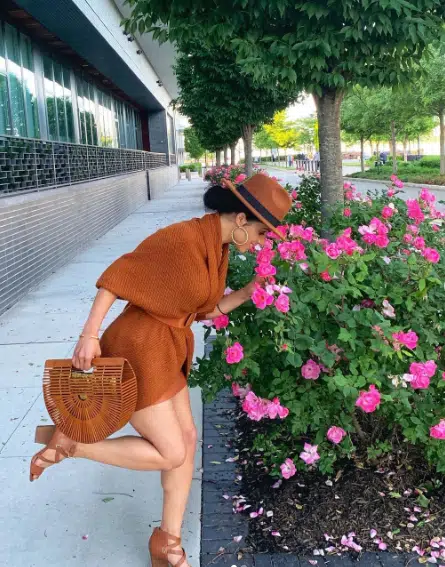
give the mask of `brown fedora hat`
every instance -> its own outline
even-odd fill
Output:
[[[286,190],[275,180],[264,174],[259,173],[254,175],[236,187],[232,182],[226,179],[222,179],[222,184],[230,189],[247,208],[262,222],[283,240],[284,236],[276,229],[281,224],[291,207],[292,203],[292,199]]]

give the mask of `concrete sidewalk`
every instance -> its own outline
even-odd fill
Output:
[[[40,424],[50,423],[41,394],[43,364],[47,358],[65,358],[70,356],[95,294],[95,280],[115,258],[131,250],[148,235],[163,226],[203,214],[202,199],[205,184],[200,180],[181,182],[161,199],[147,203],[40,285],[0,318],[0,482],[2,493],[0,512],[1,533],[0,537],[1,565],[5,567],[69,567],[73,566],[144,567],[148,565],[147,540],[152,527],[158,525],[161,517],[161,490],[159,473],[145,473],[129,471],[80,460],[67,461],[44,474],[36,483],[31,484],[28,478],[30,457],[40,448],[33,443],[34,428]],[[200,550],[201,478],[201,453],[197,458],[193,486],[184,529],[184,545],[192,567],[198,567]],[[192,392],[193,409],[201,439],[202,409],[199,390]],[[198,357],[203,353],[203,334],[200,326],[195,329]],[[119,302],[106,319],[111,321],[122,308],[123,302]]]

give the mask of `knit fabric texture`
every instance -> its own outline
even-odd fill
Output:
[[[222,244],[220,216],[216,214],[208,214],[201,218],[175,224],[160,230],[143,241],[134,251],[119,258],[99,277],[96,287],[107,289],[119,298],[128,302],[124,310],[105,331],[101,339],[102,356],[127,358],[136,375],[138,383],[138,400],[136,411],[170,399],[184,387],[193,360],[194,340],[191,329],[172,327],[154,317],[182,318],[194,313],[198,313],[198,320],[213,311],[224,293],[228,264],[228,246]]]

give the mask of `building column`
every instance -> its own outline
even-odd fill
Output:
[[[163,110],[149,114],[149,122],[148,120],[149,127],[150,149],[152,152],[163,153],[167,155],[167,162],[170,166],[170,163],[168,137],[167,122],[167,112]]]

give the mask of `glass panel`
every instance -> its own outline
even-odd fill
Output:
[[[56,108],[56,102],[54,94],[53,66],[51,59],[44,57],[44,88],[46,103],[49,140],[58,140]]]
[[[66,112],[67,126],[67,135],[68,141],[73,142],[75,141],[74,132],[74,120],[72,102],[71,79],[70,72],[67,68],[63,68],[63,73],[64,95]]]
[[[31,41],[25,36],[21,34],[22,69],[24,85],[24,90],[25,104],[27,113],[28,131],[28,136],[37,138],[40,134],[37,101],[36,78],[34,72]]]
[[[1,22],[0,23],[0,134],[12,135],[12,131],[9,110],[9,101],[6,68],[6,64],[4,46],[4,41]]]
[[[56,99],[57,117],[59,132],[59,140],[64,142],[68,141],[66,118],[65,102],[64,97],[63,78],[62,67],[60,64],[53,62],[54,76],[54,90]]]
[[[86,144],[88,143],[87,137],[86,124],[86,112],[84,94],[84,85],[83,81],[79,78],[77,78],[77,100],[79,117],[80,139],[81,143]]]
[[[97,110],[95,98],[95,88],[92,84],[87,84],[89,95],[88,103],[89,107],[89,117],[91,137],[91,144],[95,145],[99,145],[98,140],[98,125]],[[88,135],[90,136],[90,132]]]
[[[12,114],[13,135],[20,136],[25,136],[27,135],[22,77],[21,68],[21,62],[19,46],[19,38],[18,31],[13,28],[9,25],[5,24],[6,51],[8,79],[9,79],[10,98]]]
[[[142,137],[141,122],[140,115],[136,110],[135,114],[136,120],[136,137],[137,149],[138,149],[142,150],[143,146],[142,141]]]

